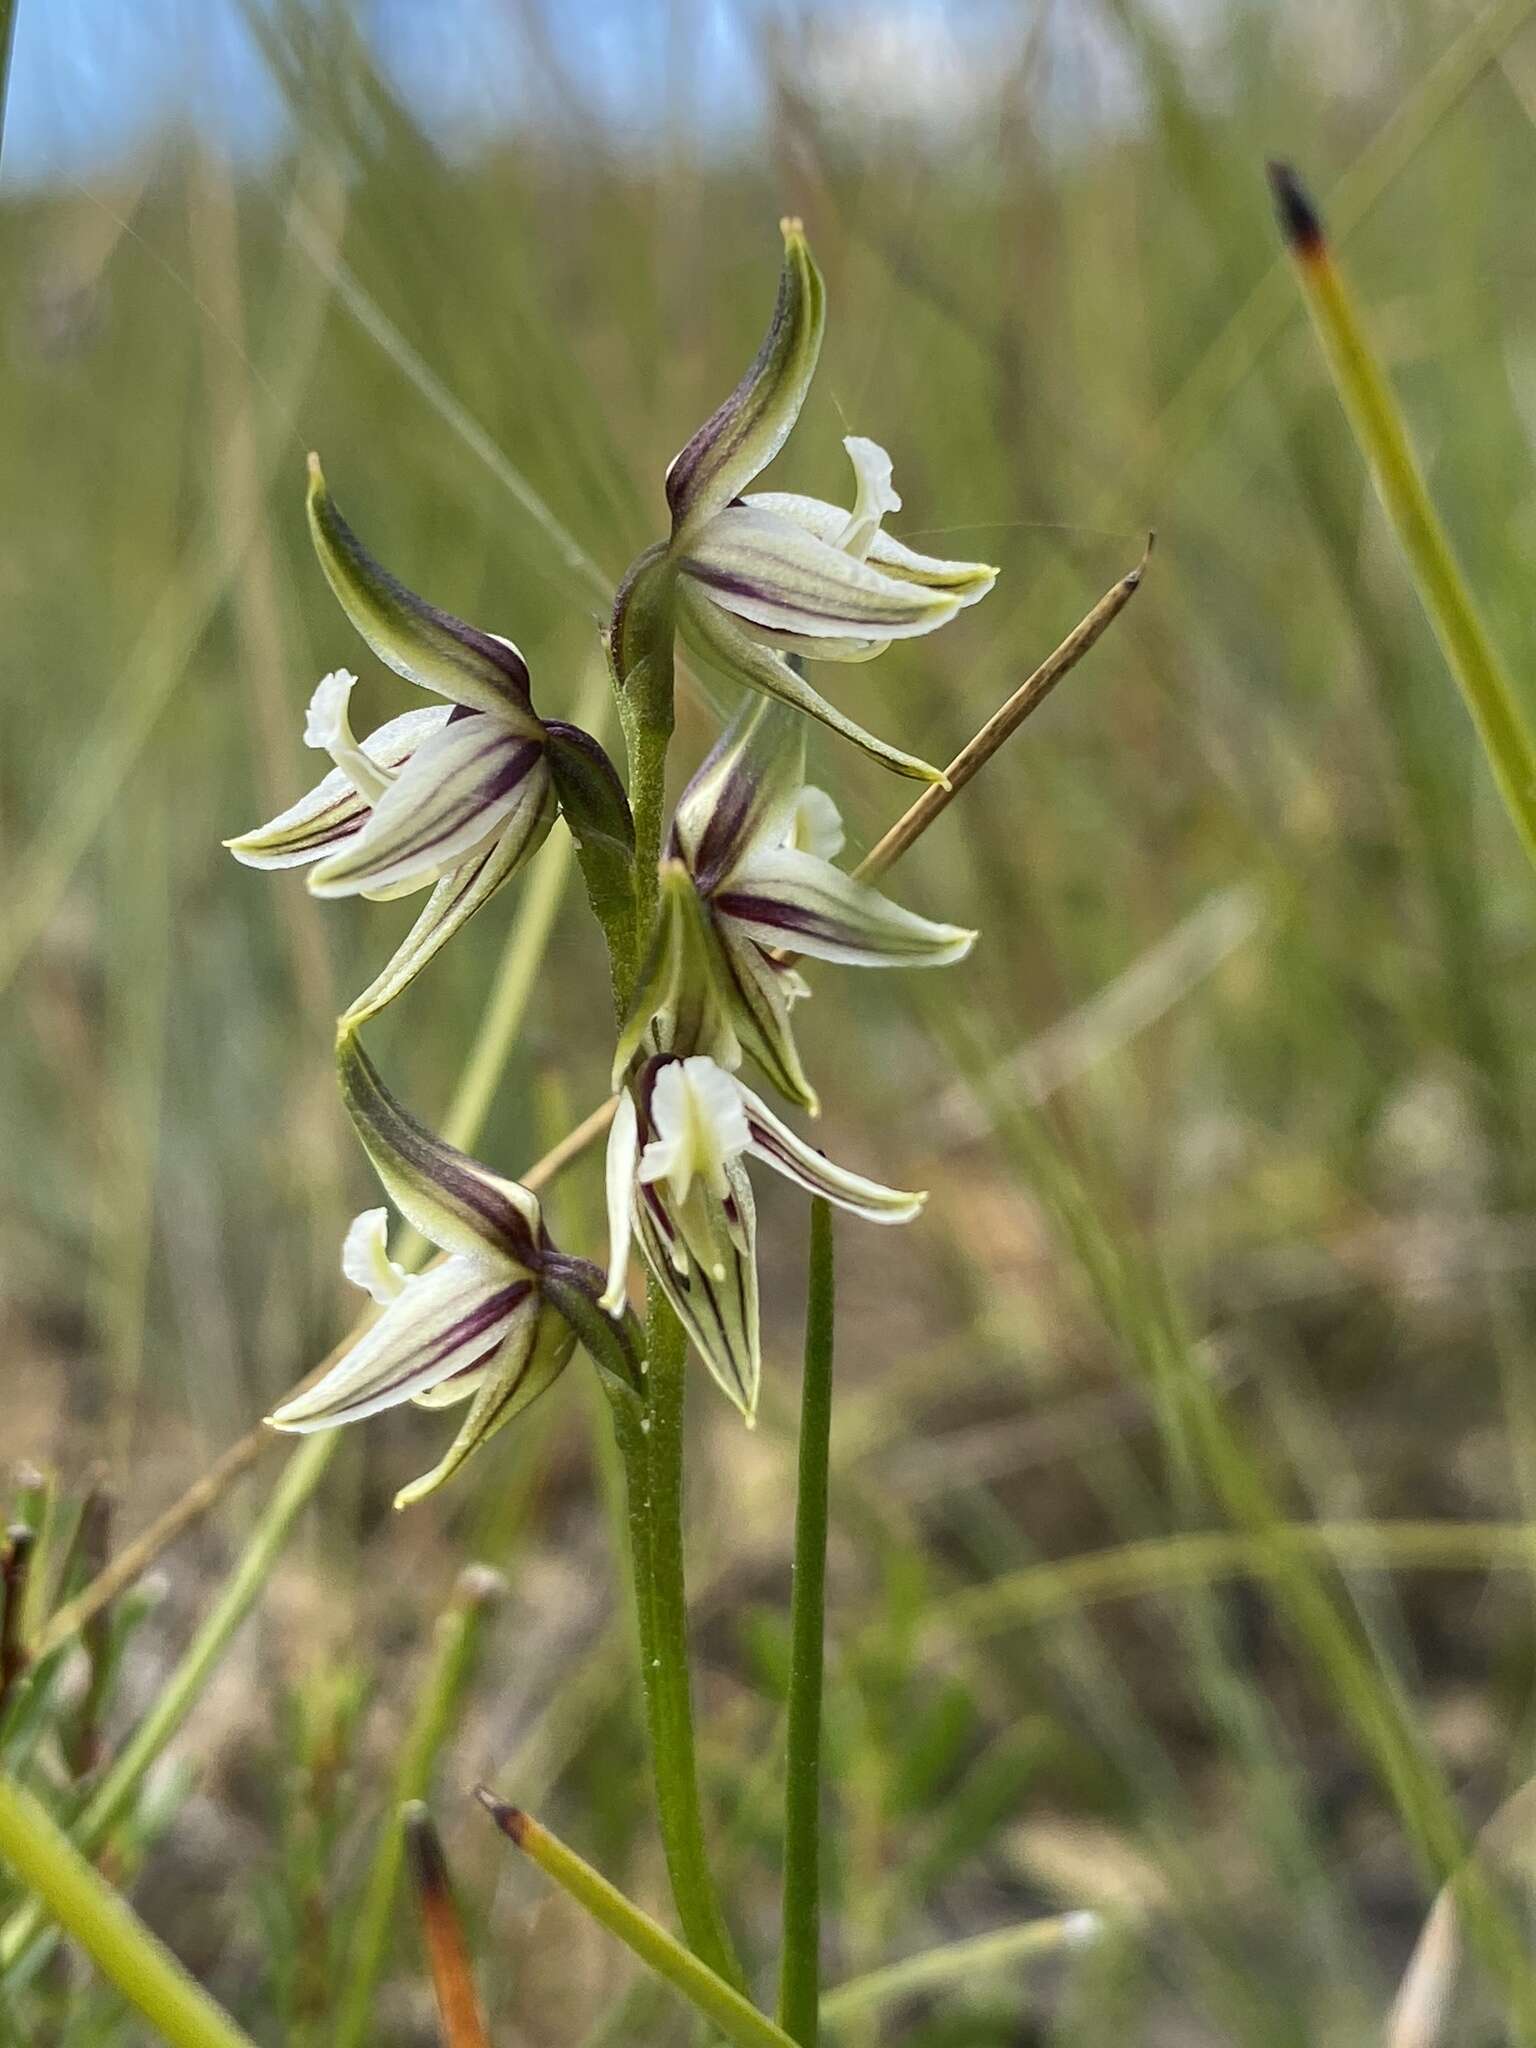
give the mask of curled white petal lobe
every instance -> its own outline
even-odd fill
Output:
[[[316,688],[307,707],[304,734],[305,746],[330,754],[338,769],[346,776],[361,797],[370,805],[376,804],[391,784],[392,773],[381,768],[356,741],[350,725],[349,700],[358,678],[349,671],[336,670],[324,677]]]
[[[388,1214],[381,1206],[358,1214],[348,1230],[342,1247],[341,1266],[344,1277],[371,1296],[375,1302],[386,1306],[398,1297],[408,1283],[407,1271],[387,1256]]]
[[[830,794],[815,785],[804,785],[800,790],[786,844],[797,850],[825,861],[834,861],[844,848],[846,836],[840,812]]]
[[[895,580],[906,581],[946,593],[960,609],[976,603],[992,589],[998,572],[992,564],[950,560],[921,553],[881,530],[872,535],[865,561],[874,569]],[[832,547],[839,546],[851,518],[845,509],[816,498],[790,493],[765,492],[750,494],[744,502],[752,508],[788,521]]]
[[[643,1151],[638,1170],[642,1182],[665,1180],[673,1203],[685,1202],[696,1179],[717,1195],[725,1188],[725,1166],[745,1149],[750,1138],[738,1083],[709,1057],[694,1056],[666,1063],[656,1078],[649,1104],[649,1119],[655,1134]]]
[[[334,896],[387,888],[413,880],[428,881],[494,832],[513,807],[526,802],[547,773],[543,747],[492,715],[475,713],[453,720],[417,750],[409,763],[380,799],[357,839],[314,871],[309,885],[316,894]]]
[[[275,1427],[302,1432],[349,1423],[411,1399],[479,1361],[502,1343],[518,1317],[538,1313],[533,1282],[506,1269],[466,1257],[454,1257],[409,1283],[378,1319],[322,1380],[278,1409],[271,1419]]]
[[[834,544],[860,561],[866,559],[886,513],[900,510],[903,502],[892,486],[893,469],[890,457],[882,447],[865,437],[847,436],[843,444],[854,468],[856,483],[855,506]]]

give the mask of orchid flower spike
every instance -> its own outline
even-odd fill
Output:
[[[889,456],[873,441],[852,435],[843,442],[855,472],[852,508],[780,491],[741,495],[781,449],[801,411],[817,363],[824,327],[824,288],[798,220],[782,222],[785,252],[777,303],[764,343],[744,379],[673,460],[665,484],[673,522],[670,543],[636,565],[616,604],[612,643],[620,681],[626,676],[626,612],[639,575],[676,574],[677,621],[686,640],[706,662],[739,683],[783,700],[823,722],[899,773],[942,782],[941,771],[878,740],[848,719],[809,685],[792,659],[861,662],[881,654],[892,640],[929,634],[988,593],[998,572],[991,565],[943,560],[916,553],[882,531],[885,514],[900,509]]]
[[[678,801],[662,865],[659,915],[615,1058],[616,1087],[639,1050],[706,1056],[732,1071],[749,1052],[784,1096],[815,1113],[818,1105],[796,1048],[791,1021],[792,1002],[809,992],[800,976],[776,957],[774,948],[859,967],[933,967],[955,962],[971,950],[976,932],[919,917],[832,865],[843,844],[842,822],[829,795],[804,783],[804,723],[779,702],[750,696]]]
[[[224,843],[239,861],[263,869],[313,864],[308,885],[317,896],[387,899],[432,887],[426,906],[395,955],[343,1020],[358,1025],[398,995],[451,936],[537,851],[553,824],[559,795],[575,829],[624,830],[629,817],[621,783],[598,742],[578,727],[540,719],[533,710],[528,668],[514,643],[453,618],[405,589],[372,558],[332,502],[317,458],[311,455],[307,498],[311,533],[322,567],[343,609],[374,653],[396,673],[447,701],[393,718],[359,743],[350,728],[349,699],[358,678],[342,669],[323,677],[310,700],[304,732],[305,744],[328,753],[335,765],[319,784],[268,824]]]
[[[397,1494],[395,1506],[405,1507],[433,1492],[561,1374],[580,1337],[603,1370],[637,1386],[638,1353],[632,1320],[616,1323],[598,1308],[604,1277],[589,1262],[561,1253],[551,1244],[535,1194],[485,1168],[420,1125],[390,1094],[352,1031],[338,1037],[338,1072],[345,1105],[388,1197],[418,1232],[448,1255],[420,1276],[409,1275],[387,1256],[385,1209],[371,1209],[354,1220],[343,1245],[342,1272],[381,1304],[382,1313],[318,1382],[281,1405],[268,1420],[277,1429],[301,1433],[341,1426],[408,1401],[433,1409],[472,1401],[462,1428],[437,1466]]]
[[[755,1204],[743,1161],[760,1160],[797,1186],[873,1223],[907,1223],[920,1212],[926,1195],[892,1190],[831,1163],[784,1124],[760,1098],[709,1057],[650,1058],[618,1103],[607,1149],[607,1195],[610,1242],[608,1285],[601,1301],[611,1314],[624,1315],[628,1261],[633,1237],[707,1367],[749,1423],[755,1418],[761,1371]]]

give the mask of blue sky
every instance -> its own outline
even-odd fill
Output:
[[[1058,89],[1076,62],[1094,73],[1098,115],[1125,113],[1104,35],[1056,0],[703,0],[354,0],[354,12],[384,67],[433,134],[448,147],[467,147],[516,123],[556,116],[563,101],[550,69],[601,119],[611,144],[646,134],[671,93],[680,95],[700,133],[717,135],[751,122],[760,111],[758,40],[769,16],[777,16],[825,60],[822,88],[854,117],[944,118],[999,78],[999,57],[1044,10]],[[168,121],[195,121],[238,156],[257,156],[282,141],[285,112],[244,25],[240,0],[20,0],[2,176],[20,183],[89,176],[129,152],[153,128]],[[1167,0],[1182,15],[1196,0]],[[543,25],[530,44],[527,20]]]

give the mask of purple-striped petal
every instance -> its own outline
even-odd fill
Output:
[[[927,1198],[925,1193],[894,1190],[838,1166],[797,1136],[754,1092],[742,1086],[741,1094],[751,1137],[747,1151],[799,1187],[869,1221],[884,1224],[901,1224],[916,1218]]]
[[[516,1323],[537,1317],[537,1297],[533,1282],[503,1264],[456,1256],[412,1280],[339,1362],[313,1387],[281,1406],[270,1419],[277,1428],[302,1432],[340,1426],[409,1400],[481,1361],[504,1341]]]
[[[518,801],[494,838],[480,844],[442,876],[404,941],[378,977],[349,1007],[342,1023],[355,1027],[377,1013],[407,987],[448,940],[511,878],[531,859],[549,833],[556,813],[553,792],[542,763],[524,782]]]
[[[793,970],[774,963],[754,941],[731,929],[726,920],[716,920],[715,936],[726,995],[726,1008],[736,1039],[783,1096],[805,1108],[813,1116],[819,1114],[819,1099],[805,1072],[794,1037],[791,1016],[792,1005],[799,991]]]
[[[677,622],[688,644],[709,664],[745,688],[774,697],[821,722],[897,773],[930,782],[945,781],[940,770],[877,739],[835,708],[772,648],[755,639],[743,623],[713,601],[702,586],[683,576],[677,587]]]
[[[825,960],[868,967],[929,967],[949,964],[964,957],[975,942],[976,932],[919,917],[813,854],[784,846],[758,849],[712,899],[716,915],[762,945],[782,947]]]
[[[451,721],[421,745],[376,805],[361,832],[346,847],[314,870],[309,883],[314,894],[335,897],[429,882],[473,846],[489,837],[513,808],[527,798],[530,777],[548,778],[544,747],[490,714],[474,713]]]
[[[946,623],[958,610],[958,600],[950,594],[889,576],[807,532],[802,526],[760,508],[744,504],[728,506],[693,535],[679,560],[682,573],[702,585],[721,606],[754,626],[815,638],[892,639],[925,635]]]
[[[575,1336],[569,1326],[535,1297],[531,1312],[510,1331],[497,1355],[487,1363],[468,1415],[445,1455],[433,1469],[398,1492],[393,1505],[400,1510],[414,1504],[442,1486],[470,1457],[546,1390],[565,1368],[574,1350]]]
[[[287,868],[318,860],[341,849],[356,837],[370,816],[370,807],[341,769],[332,769],[314,788],[265,826],[223,842],[237,860],[248,866],[265,869]],[[361,743],[367,757],[393,777],[421,744],[441,729],[451,714],[447,705],[424,707],[387,722]]]
[[[715,1256],[700,1264],[655,1186],[638,1187],[635,1208],[636,1234],[647,1263],[708,1370],[749,1423],[755,1418],[761,1371],[760,1321],[756,1264],[756,1210],[750,1186],[739,1164],[727,1166],[728,1197],[714,1206],[720,1211]]]
[[[804,732],[802,722],[785,704],[754,694],[745,699],[678,800],[672,827],[673,848],[685,861],[700,891],[708,895],[757,844],[783,840],[793,820],[804,773]]]
[[[781,222],[785,251],[776,305],[767,334],[747,374],[674,459],[666,474],[666,493],[675,535],[683,535],[736,497],[773,459],[796,421],[816,367],[825,321],[824,287],[798,221]]]
[[[881,529],[871,538],[864,561],[887,577],[944,593],[961,609],[977,602],[993,588],[998,571],[992,564],[941,559],[917,552]],[[822,500],[791,493],[765,492],[750,494],[744,502],[754,510],[793,523],[815,539],[831,547],[840,546],[851,516],[845,509]]]

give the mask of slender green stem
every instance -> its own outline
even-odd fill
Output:
[[[499,1801],[483,1787],[477,1794],[504,1834],[593,1917],[628,1946],[653,1972],[684,1994],[738,2048],[791,2048],[789,2037],[730,1984],[689,1951],[559,1839],[526,1814]]]
[[[654,1282],[648,1294],[645,1425],[629,1436],[627,1463],[629,1488],[640,1490],[640,1540],[634,1554],[644,1682],[659,1821],[670,1881],[681,1924],[689,1943],[714,1972],[738,1988],[744,1983],[707,1855],[694,1737],[683,1546],[683,1470],[686,1340],[680,1323]]]
[[[50,1913],[172,2048],[253,2048],[250,2040],[196,1983],[61,1831],[43,1806],[14,1781],[0,1775],[0,1854]]]
[[[800,1423],[788,1703],[783,1872],[783,1928],[778,2007],[781,2026],[803,2048],[815,2048],[818,2036],[820,1965],[820,1851],[821,1739],[835,1308],[835,1268],[830,1205],[818,1198],[812,1202],[806,1329]]]
[[[180,1728],[219,1665],[231,1638],[250,1612],[286,1542],[296,1517],[318,1487],[339,1441],[336,1432],[311,1436],[291,1459],[212,1610],[156,1698],[155,1705],[117,1757],[81,1813],[72,1833],[76,1843],[87,1855],[103,1841],[152,1766]],[[45,1916],[35,1900],[18,1909],[0,1931],[0,1971],[10,1969],[39,1933]]]
[[[334,2048],[357,2048],[369,2035],[375,1997],[390,1946],[393,1917],[405,1853],[402,1810],[427,1797],[438,1757],[449,1735],[473,1672],[485,1619],[504,1589],[499,1574],[473,1565],[460,1574],[451,1603],[437,1622],[433,1658],[397,1763],[394,1782],[379,1833],[350,1944],[348,1966],[335,2023]]]
[[[1536,862],[1536,745],[1515,689],[1488,632],[1427,489],[1400,408],[1328,246],[1319,217],[1289,167],[1274,166],[1271,172],[1282,224],[1295,260],[1297,275],[1343,408],[1407,563],[1414,586],[1475,725],[1504,802],[1532,860]]]

